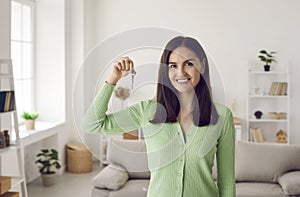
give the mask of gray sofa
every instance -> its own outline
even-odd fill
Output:
[[[238,141],[236,144],[236,197],[269,197],[292,196],[296,196],[300,197],[300,146],[288,145],[261,144]],[[147,164],[146,149],[145,145],[143,141],[127,140],[110,140],[108,143],[107,156],[110,164],[100,171],[98,175],[93,180],[93,186],[92,197],[127,197],[125,196],[135,197],[146,196],[150,175]]]
[[[109,138],[107,145],[107,159],[110,164],[103,169],[99,173],[93,180],[93,184],[92,197],[139,197],[146,196],[150,178],[150,173],[148,169],[147,157],[146,152],[146,147],[144,141],[140,140],[133,140],[111,139]]]
[[[236,196],[241,197],[270,197],[293,196],[300,196],[300,146],[281,144],[268,144],[237,142],[236,145],[235,167],[236,179]]]

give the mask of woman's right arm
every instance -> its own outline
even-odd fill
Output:
[[[141,114],[143,110],[143,103],[131,106],[119,112],[110,114],[106,114],[108,108],[108,104],[115,87],[120,78],[126,76],[135,69],[132,61],[129,57],[119,59],[114,65],[113,71],[106,81],[105,85],[102,88],[94,99],[91,105],[85,115],[83,123],[83,130],[91,132],[112,133],[110,134],[117,133],[128,132],[140,128],[143,120],[143,115]]]

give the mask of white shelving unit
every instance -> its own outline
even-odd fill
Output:
[[[247,140],[252,141],[253,137],[251,131],[250,133],[250,128],[260,128],[264,139],[264,142],[269,143],[276,143],[276,133],[280,130],[286,131],[287,137],[287,144],[290,142],[289,137],[290,137],[289,128],[289,100],[290,102],[289,93],[289,73],[288,69],[281,71],[258,71],[248,70],[248,85],[247,108]],[[287,87],[286,94],[282,95],[270,95],[271,85],[275,82],[288,83]],[[275,119],[269,116],[269,112],[286,113],[286,118],[282,119]],[[254,114],[257,111],[261,111],[263,114],[261,118],[257,119]]]
[[[11,189],[15,191],[20,186],[21,197],[27,197],[27,189],[25,179],[23,160],[21,147],[20,144],[19,127],[17,114],[17,110],[13,110],[6,112],[0,112],[0,130],[9,128],[9,132],[10,136],[16,136],[15,141],[11,141],[11,145],[5,148],[0,149],[0,176],[6,176],[4,170],[5,172],[5,166],[2,166],[2,157],[13,154],[16,154],[17,160],[16,162],[18,167],[17,172],[18,170],[18,174],[16,177],[12,177]],[[5,90],[14,91],[14,87],[13,74],[12,64],[11,60],[7,60],[0,59],[0,90],[3,91]]]

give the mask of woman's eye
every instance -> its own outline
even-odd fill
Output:
[[[175,64],[171,64],[170,63],[169,68],[176,68],[176,65]]]
[[[191,62],[187,62],[186,65],[191,66],[195,65]]]

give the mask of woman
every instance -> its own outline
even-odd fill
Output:
[[[200,44],[193,38],[179,36],[168,42],[162,55],[160,64],[156,99],[141,102],[120,112],[106,115],[107,106],[115,86],[122,76],[124,77],[134,70],[134,62],[128,57],[120,58],[114,65],[113,70],[102,89],[98,94],[86,115],[85,128],[93,132],[112,133],[120,133],[137,129],[143,127],[147,149],[148,160],[151,176],[147,197],[154,197],[177,196],[192,197],[197,196],[214,197],[218,196],[235,197],[234,150],[235,146],[233,117],[229,109],[212,101],[209,74],[209,67],[206,55]],[[217,161],[217,185],[212,175],[215,154]]]

